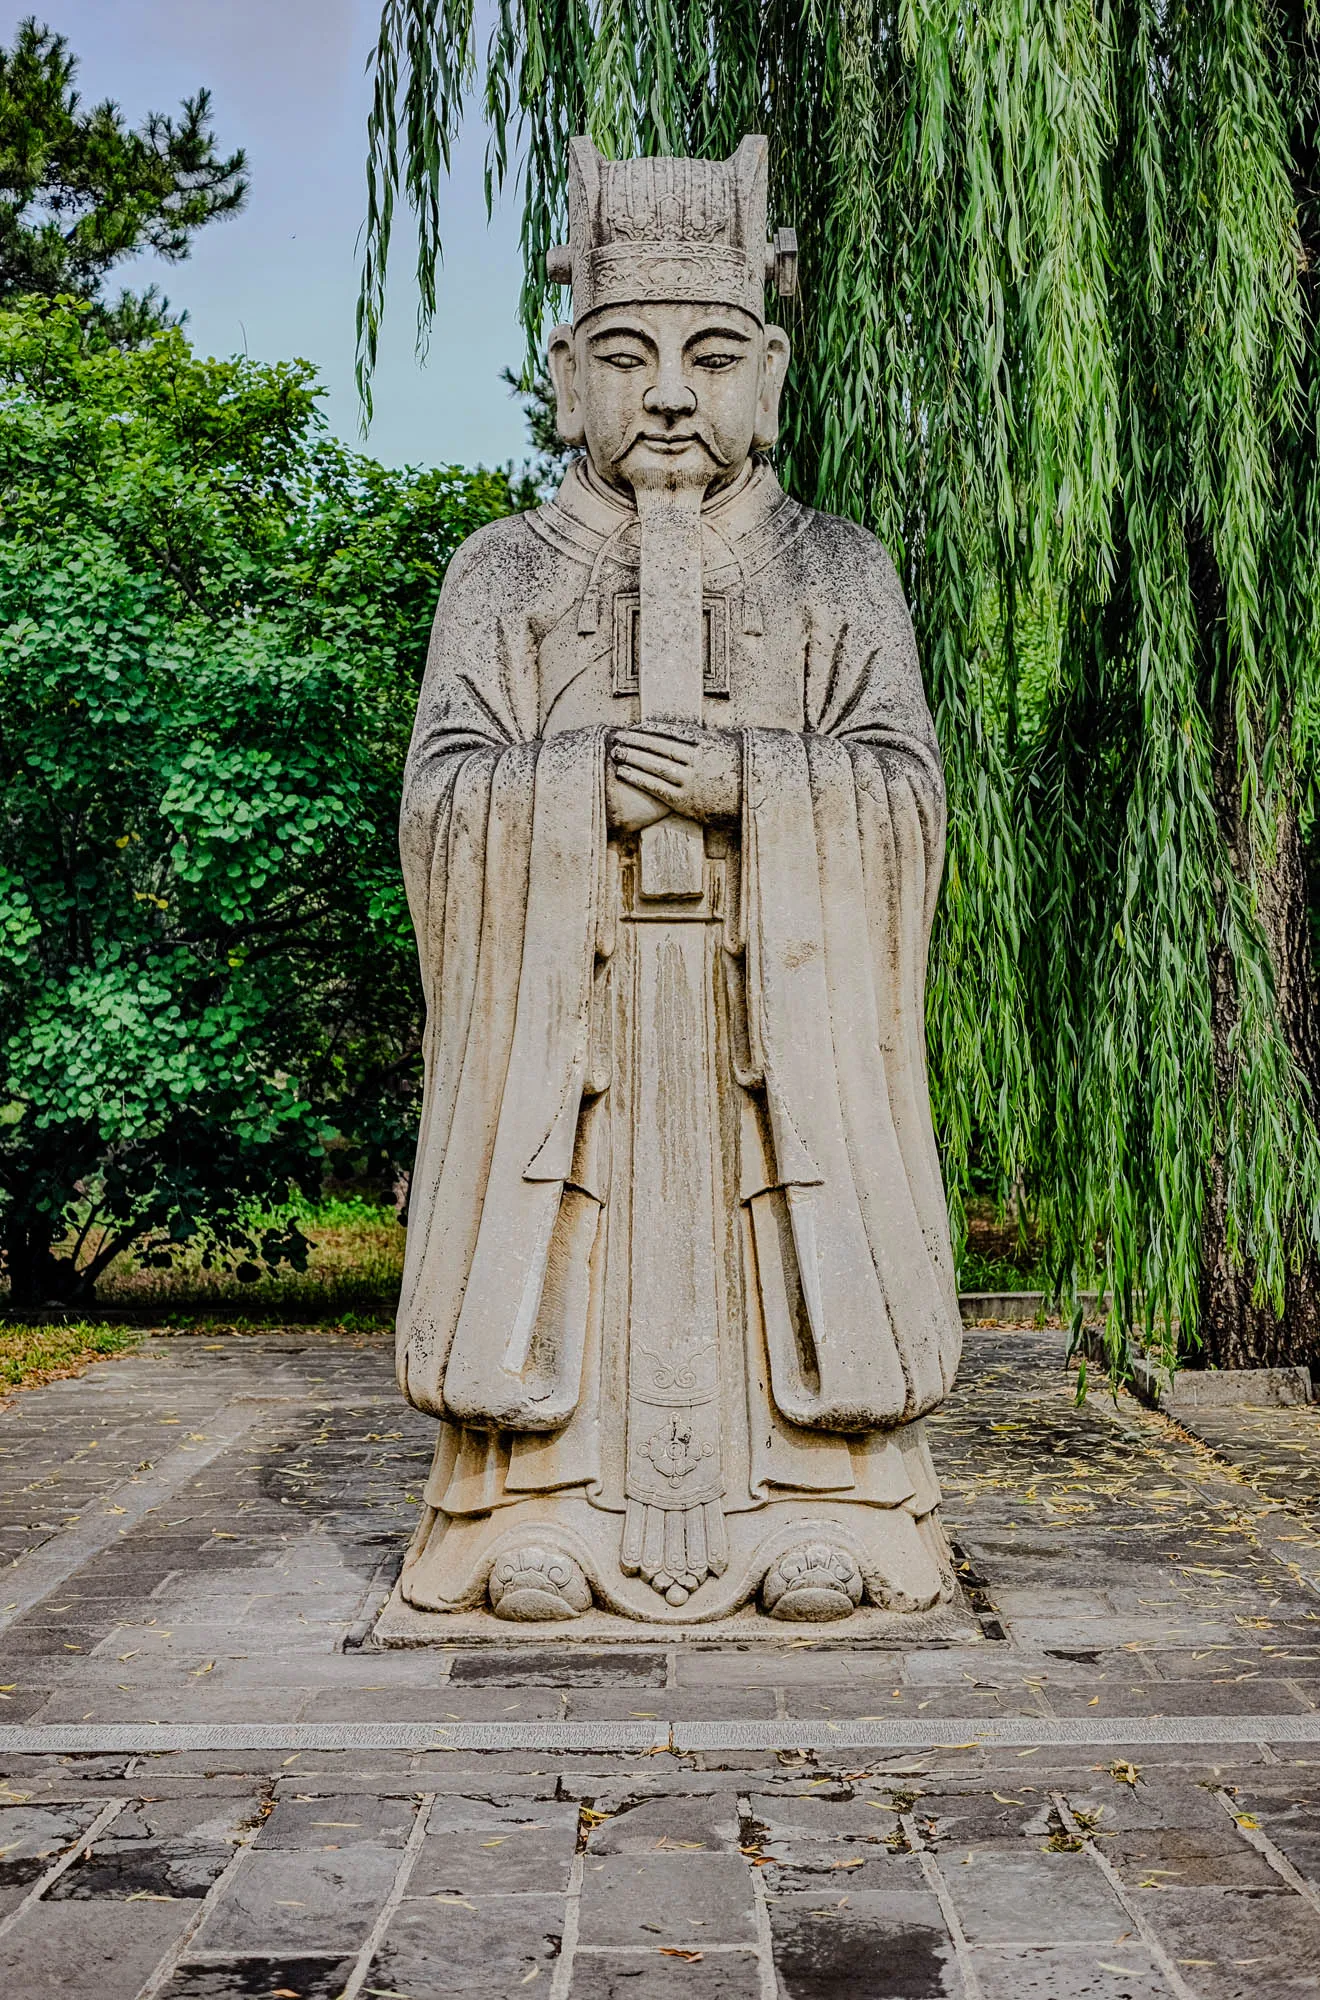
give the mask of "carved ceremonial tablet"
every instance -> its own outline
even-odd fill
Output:
[[[572,286],[573,317],[549,343],[562,434],[584,448],[548,505],[481,529],[455,556],[443,588],[406,776],[401,844],[428,1003],[426,1082],[398,1329],[398,1375],[406,1397],[439,1420],[436,1453],[400,1593],[417,1610],[562,1622],[604,1611],[668,1627],[745,1615],[810,1621],[929,1609],[953,1591],[923,1419],[952,1384],[961,1330],[925,1072],[922,997],[945,825],[941,769],[903,597],[890,560],[868,532],[786,498],[769,464],[789,343],[765,318],[766,283],[791,290],[797,260],[789,231],[767,241],[765,140],[748,137],[732,160],[603,160],[586,139],[572,145],[569,244],[551,253],[550,277]]]

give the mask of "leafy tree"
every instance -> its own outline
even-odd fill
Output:
[[[507,367],[501,371],[501,378],[522,408],[527,428],[527,438],[534,455],[530,474],[548,489],[556,488],[569,461],[578,455],[578,448],[565,444],[558,431],[555,395],[548,368],[542,358],[534,369],[527,369],[520,375]]]
[[[108,1260],[130,1244],[157,1262],[200,1233],[218,1255],[300,1260],[306,1248],[295,1227],[250,1232],[250,1203],[318,1184],[330,1142],[385,1163],[406,1158],[419,1071],[420,1003],[394,836],[403,755],[438,585],[457,541],[519,499],[503,474],[387,471],[323,438],[310,368],[201,360],[174,329],[127,353],[105,342],[85,308],[32,301],[0,314],[0,1231],[14,1300],[87,1297]]]
[[[177,118],[149,112],[139,129],[129,129],[118,107],[109,100],[85,109],[75,85],[78,66],[65,38],[29,16],[19,24],[12,47],[0,49],[0,304],[25,294],[97,299],[112,267],[143,249],[174,263],[186,259],[195,233],[210,221],[241,209],[247,194],[244,153],[218,154],[211,122],[210,94],[204,89],[185,101]],[[123,293],[117,303],[99,307],[107,323],[125,343],[140,340],[168,319],[168,304],[153,287],[143,294]]]
[[[950,849],[928,1001],[933,1084],[955,1220],[978,1160],[1004,1191],[1026,1187],[1058,1283],[1112,1288],[1111,1351],[1117,1363],[1134,1320],[1186,1356],[1225,1362],[1320,1358],[1320,1160],[1316,964],[1305,930],[1302,852],[1320,683],[1320,373],[1317,348],[1316,0],[846,0],[825,9],[801,0],[546,0],[500,13],[483,61],[472,8],[455,0],[384,0],[369,129],[367,249],[359,314],[360,380],[370,387],[397,195],[417,210],[423,322],[434,311],[443,171],[473,96],[490,122],[489,182],[525,173],[523,319],[533,343],[548,313],[544,253],[564,230],[567,140],[585,130],[605,152],[729,153],[747,129],[770,135],[773,213],[797,226],[803,249],[782,470],[801,497],[867,522],[899,560],[915,615],[951,792]]]

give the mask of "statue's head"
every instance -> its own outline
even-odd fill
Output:
[[[554,329],[548,349],[560,432],[568,444],[583,444],[599,477],[627,490],[640,478],[715,489],[734,480],[752,454],[774,443],[790,344],[782,329],[765,323],[764,298],[768,281],[787,294],[796,282],[796,247],[790,232],[782,230],[772,246],[766,238],[766,140],[749,136],[728,162],[669,158],[609,162],[585,139],[573,140],[570,157],[570,240],[546,259],[551,280],[572,285],[573,322]]]

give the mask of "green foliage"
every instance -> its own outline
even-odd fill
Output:
[[[394,837],[402,762],[438,584],[457,542],[516,499],[503,474],[389,472],[321,438],[309,368],[200,360],[174,330],[127,354],[99,338],[84,309],[31,302],[0,318],[0,784],[0,1220],[15,1297],[82,1296],[126,1243],[161,1262],[203,1231],[215,1253],[304,1260],[306,1244],[292,1212],[254,1220],[252,1204],[318,1185],[329,1140],[388,1164],[406,1151],[420,1043],[419,994]]]
[[[130,129],[112,101],[84,109],[75,86],[78,65],[64,38],[28,17],[19,24],[12,47],[0,49],[0,304],[25,294],[96,299],[110,269],[143,249],[175,263],[187,257],[196,230],[242,207],[247,191],[244,153],[222,156],[216,149],[207,90],[185,101],[177,119],[151,112],[138,130]],[[99,307],[106,326],[128,345],[143,339],[166,321],[168,304],[152,289],[142,296],[125,292],[115,305]]]
[[[579,455],[579,448],[565,444],[558,430],[555,393],[546,362],[542,358],[534,368],[528,367],[521,376],[508,367],[501,371],[501,378],[522,407],[526,423],[528,440],[534,456],[528,475],[542,488],[552,492],[557,486],[569,461]]]
[[[773,219],[796,225],[803,250],[781,466],[794,491],[872,526],[899,561],[913,609],[950,788],[950,847],[928,992],[932,1084],[956,1228],[977,1173],[1029,1195],[1054,1283],[1114,1293],[1113,1353],[1139,1313],[1162,1339],[1195,1346],[1207,1268],[1245,1270],[1259,1307],[1282,1314],[1291,1285],[1314,1282],[1320,1215],[1314,1072],[1295,1021],[1314,1007],[1314,966],[1273,927],[1278,870],[1296,826],[1320,713],[1320,371],[1317,367],[1317,11],[1311,0],[790,0],[546,0],[501,10],[483,61],[471,0],[385,0],[369,129],[369,216],[359,329],[364,392],[376,352],[395,194],[417,210],[423,325],[434,310],[441,180],[470,101],[485,113],[492,185],[523,155],[524,320],[534,349],[549,310],[543,253],[564,231],[567,141],[584,129],[605,152],[729,153],[748,129],[770,135]]]

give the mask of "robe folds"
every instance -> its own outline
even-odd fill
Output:
[[[738,826],[708,830],[705,928],[635,924],[635,844],[606,827],[606,731],[636,722],[637,515],[578,464],[547,507],[485,527],[453,559],[440,600],[406,773],[400,841],[427,1002],[425,1084],[396,1347],[400,1387],[443,1424],[428,1500],[452,1515],[575,1486],[616,1510],[626,1504],[620,1456],[605,1434],[627,1407],[628,1290],[607,1281],[606,1266],[633,1258],[647,1215],[620,1207],[643,1173],[637,1147],[682,1144],[647,1136],[641,1072],[667,1053],[639,1055],[634,1023],[646,979],[655,986],[650,1022],[674,1022],[682,950],[707,1001],[671,1033],[707,1051],[715,1164],[692,1227],[719,1238],[719,1407],[726,1511],[782,1491],[842,1492],[894,1506],[922,1476],[878,1468],[888,1442],[943,1399],[958,1363],[960,1322],[924,1063],[924,983],[944,839],[944,785],[906,608],[889,558],[865,531],[792,502],[761,464],[702,514],[707,676],[703,720],[741,735],[744,791]],[[703,1095],[675,1072],[672,1091]]]

